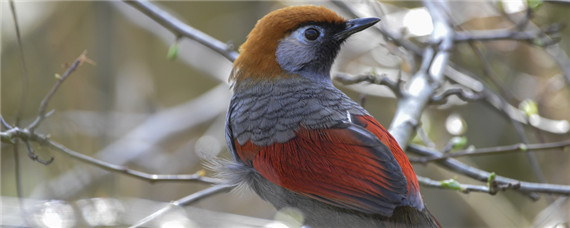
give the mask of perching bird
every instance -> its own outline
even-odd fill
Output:
[[[330,77],[331,66],[342,44],[348,37],[377,23],[380,18],[366,18],[347,20],[324,7],[310,6],[294,6],[273,11],[259,20],[240,49],[240,54],[235,63],[229,79],[234,93],[227,114],[226,139],[234,161],[226,167],[231,182],[235,184],[245,184],[255,191],[261,198],[271,203],[278,209],[289,207],[298,208],[304,215],[304,224],[310,227],[367,227],[406,226],[439,227],[438,223],[425,207],[420,194],[417,178],[405,154],[391,135],[362,107],[333,86]]]

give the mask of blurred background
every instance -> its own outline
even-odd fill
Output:
[[[176,36],[132,7],[122,2],[82,1],[15,1],[24,53],[20,52],[8,1],[1,1],[1,114],[10,125],[19,118],[24,127],[37,117],[38,105],[57,79],[84,50],[95,64],[84,63],[65,82],[50,102],[48,109],[56,112],[41,124],[38,131],[50,135],[51,139],[83,154],[136,170],[159,174],[191,174],[205,170],[207,176],[215,176],[204,164],[214,158],[229,158],[224,137],[224,118],[230,95],[227,79],[232,66],[230,61],[194,41],[184,38],[176,42]],[[42,160],[55,159],[50,165],[43,165],[28,159],[25,145],[19,145],[19,161],[23,199],[17,197],[16,157],[12,145],[1,143],[1,165],[2,225],[52,227],[129,226],[171,202],[210,186],[202,183],[169,182],[151,183],[121,174],[106,171],[33,143],[33,149]],[[502,40],[457,43],[451,51],[451,63],[470,73],[477,81],[466,83],[466,87],[482,82],[516,108],[523,102],[535,103],[545,129],[525,125],[523,132],[529,143],[543,143],[570,139],[568,132],[570,116],[570,75],[564,73],[564,67],[570,67],[566,54],[570,49],[570,30],[555,28],[554,45],[541,38],[522,41]],[[481,193],[466,194],[450,190],[421,187],[425,203],[444,227],[540,227],[568,223],[570,204],[565,197],[544,195],[536,202],[515,191],[500,192],[493,196]],[[480,148],[520,143],[521,139],[510,119],[482,101],[465,102],[453,97],[446,104],[429,106],[421,117],[421,130],[430,141],[416,137],[411,142],[442,150],[454,136],[465,136],[467,144]],[[189,25],[237,49],[259,18],[271,11],[292,4],[313,4],[326,6],[348,18],[352,17],[337,4],[325,1],[304,2],[300,1],[160,1],[155,4]],[[271,222],[278,216],[274,208],[251,192],[235,191],[205,198],[185,208],[179,208],[151,223],[151,227],[280,227]],[[374,30],[370,29],[348,40],[334,66],[334,72],[385,74],[389,79],[407,81],[418,69],[421,58]],[[378,16],[382,18],[379,27],[423,49],[433,28],[430,15],[421,2],[357,1],[345,3],[362,16]],[[476,31],[517,28],[516,22],[526,20],[529,2],[516,0],[497,1],[450,1],[450,15],[455,31]],[[537,182],[541,181],[524,152],[486,156],[459,158],[463,163],[521,181]],[[362,84],[346,86],[335,84],[355,100],[365,100],[365,106],[379,122],[388,128],[397,107],[397,100],[392,92],[384,86]],[[570,152],[566,149],[535,152],[536,160],[547,183],[570,185]],[[562,27],[570,18],[570,5],[561,1],[532,5],[530,21],[523,28],[547,28],[552,25]],[[417,174],[437,180],[456,178],[461,183],[484,184],[429,163],[413,165]],[[177,42],[178,49],[177,59],[167,58],[168,49]],[[453,83],[445,82],[443,89],[453,87]]]

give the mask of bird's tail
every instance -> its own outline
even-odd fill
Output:
[[[421,211],[413,207],[404,206],[402,207],[397,207],[394,211],[393,215],[388,221],[394,226],[387,226],[390,227],[434,227],[441,228],[441,225],[439,223],[425,206]]]

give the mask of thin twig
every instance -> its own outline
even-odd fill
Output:
[[[511,40],[526,41],[529,43],[545,47],[556,43],[557,40],[542,36],[542,34],[538,33],[519,31],[514,31],[510,29],[496,29],[498,30],[477,31],[457,32],[454,41],[457,42],[487,41],[500,40]],[[548,27],[549,32],[559,32],[560,30],[556,31],[556,27]],[[550,28],[554,28],[555,31],[550,31]],[[563,27],[559,27],[560,29]]]
[[[116,165],[125,165],[134,160],[156,151],[157,146],[181,132],[184,132],[206,122],[210,121],[214,118],[225,112],[228,104],[229,91],[226,84],[220,84],[189,102],[165,109],[149,117],[142,123],[112,143],[92,155],[95,159],[111,161]],[[81,176],[89,182],[95,182],[111,173],[104,172],[95,168],[89,167],[77,167],[56,178],[46,181],[37,186],[32,194],[42,198],[46,188],[49,188],[53,195],[57,198],[65,198],[82,192],[88,185],[82,182],[78,184],[75,179],[77,175]],[[64,186],[60,183],[70,183],[71,181],[74,185]],[[188,116],[193,116],[193,118],[188,118]],[[128,150],[128,154],[123,152]]]
[[[399,83],[392,81],[385,75],[366,74],[362,75],[355,76],[351,76],[348,74],[340,72],[334,75],[333,79],[345,85],[356,84],[362,82],[367,82],[373,84],[380,85],[384,85],[391,89],[394,94],[398,97],[402,97],[402,94]]]
[[[20,106],[17,113],[16,118],[15,125],[18,126],[23,113],[27,103],[28,98],[29,86],[29,79],[26,61],[20,32],[17,14],[16,11],[14,1],[10,0],[10,7],[14,22],[16,37],[18,42],[18,46],[20,54],[20,60],[22,64],[22,72],[23,70],[22,79],[22,95],[20,101]]]
[[[535,116],[540,120],[531,124],[526,116],[524,112],[510,104],[502,97],[498,95],[484,84],[481,81],[477,76],[458,66],[453,64],[448,66],[445,73],[448,79],[465,87],[472,89],[482,96],[485,104],[493,108],[494,110],[508,118],[539,130],[557,134],[567,134],[570,129],[569,124],[567,120],[553,120],[540,116]]]
[[[0,121],[2,125],[3,126],[8,129],[14,128],[10,125],[10,124],[6,122],[6,121],[0,113]]]
[[[37,161],[39,163],[44,165],[48,165],[53,162],[54,158],[55,157],[50,157],[50,159],[48,160],[44,160],[40,159],[38,155],[36,154],[35,153],[29,141],[30,140],[24,140],[24,144],[26,145],[28,153],[27,153],[29,158],[33,161]]]
[[[428,178],[420,176],[417,176],[418,182],[423,186],[434,188],[443,189],[447,189],[459,191],[463,193],[478,192],[487,193],[491,193],[488,186],[476,185],[463,184],[457,183],[457,185],[453,187],[455,188],[447,187],[443,184],[443,181],[438,181]]]
[[[520,188],[516,190],[525,194],[533,200],[538,200],[540,196],[536,193],[556,194],[561,195],[570,195],[570,186],[566,185],[544,184],[540,183],[526,182],[497,175],[495,180],[498,184],[503,185],[513,184],[515,183],[520,184]],[[452,158],[448,158],[435,162],[442,167],[456,173],[461,174],[482,182],[487,182],[491,173],[472,167]],[[421,155],[430,157],[435,156],[439,156],[442,154],[435,150],[425,147],[411,144],[407,146],[407,151]]]
[[[101,168],[106,170],[124,174],[153,183],[155,182],[176,181],[188,181],[205,183],[212,184],[216,184],[220,182],[219,180],[214,178],[204,177],[202,173],[198,173],[189,175],[171,175],[151,174],[135,170],[130,169],[126,167],[110,163],[87,156],[69,149],[62,145],[45,138],[40,138],[43,136],[35,135],[44,143],[45,143],[55,150],[68,154],[68,155],[81,161]]]
[[[22,215],[26,215],[26,212],[23,201],[23,195],[22,172],[20,159],[19,154],[19,144],[16,139],[15,144],[13,148],[14,165],[16,182],[16,192],[20,206],[20,208]],[[24,221],[28,223],[26,216],[22,216]]]
[[[73,72],[81,65],[85,62],[91,61],[86,57],[87,52],[85,49],[78,58],[74,62],[66,71],[63,75],[59,77],[59,78],[51,89],[42,100],[40,104],[37,118],[27,127],[31,131],[32,131],[39,126],[39,125],[48,115],[46,111],[47,106],[52,97],[68,76]]]
[[[12,15],[14,22],[15,31],[19,49],[22,67],[22,86],[21,91],[20,106],[17,112],[14,125],[19,126],[22,116],[27,105],[29,90],[29,79],[27,65],[21,37],[17,14],[16,11],[14,1],[10,0],[9,3]],[[21,214],[24,215],[28,214],[24,206],[23,199],[22,172],[21,168],[21,164],[19,156],[19,145],[18,140],[11,141],[11,139],[7,140],[2,134],[2,142],[8,141],[14,143],[13,151],[14,155],[14,160],[16,184],[16,190],[21,210]],[[9,124],[5,122],[2,117],[2,124],[10,129],[11,128]],[[28,226],[30,224],[27,217],[23,215],[23,219]]]
[[[485,76],[490,79],[493,84],[498,88],[501,97],[505,97],[509,100],[514,100],[514,96],[501,84],[497,78],[497,76],[492,69],[491,64],[483,55],[482,50],[473,42],[469,42],[469,43],[477,57],[479,58],[483,67],[483,72]],[[545,178],[535,155],[532,150],[526,150],[525,154],[530,164],[531,169],[540,182],[547,183]],[[520,122],[509,119],[516,132],[519,139],[522,143],[528,144],[529,141]],[[509,103],[502,99],[501,106],[505,106]]]
[[[237,52],[231,50],[229,46],[206,34],[182,22],[148,1],[140,0],[135,0],[133,1],[129,0],[124,2],[137,9],[173,33],[178,37],[182,36],[196,41],[206,46],[233,62],[237,58],[238,54]]]
[[[471,91],[462,89],[460,88],[453,88],[446,90],[441,94],[435,95],[431,97],[430,103],[435,104],[443,104],[446,102],[447,98],[453,95],[457,96],[460,99],[464,101],[476,101],[481,100],[485,96],[481,93],[475,93]]]
[[[163,215],[167,212],[174,208],[177,208],[181,206],[186,206],[205,198],[213,195],[229,191],[232,187],[224,185],[215,185],[208,188],[197,192],[170,203],[166,206],[156,211],[150,215],[144,218],[130,228],[145,226],[149,222]]]
[[[377,26],[373,26],[372,28],[379,32],[390,41],[397,45],[402,47],[417,56],[423,56],[423,49],[418,46],[412,42],[405,39],[400,36],[395,34],[391,32],[386,29],[383,29]],[[343,1],[332,1],[333,5],[334,4],[352,17],[357,18],[363,15],[358,15],[356,11],[345,2]]]
[[[7,131],[9,133],[15,138],[19,138],[27,142],[31,141],[39,143],[41,145],[46,145],[55,150],[66,154],[73,158],[77,159],[83,162],[96,166],[105,170],[124,174],[153,183],[155,182],[174,181],[192,181],[211,184],[216,184],[220,183],[220,180],[214,178],[204,177],[202,172],[189,175],[168,175],[152,174],[130,169],[126,167],[110,163],[90,157],[88,156],[72,150],[64,146],[49,139],[47,136],[32,132],[26,129],[20,129],[16,127]],[[27,149],[30,153],[34,153],[31,147]],[[37,157],[32,159],[37,161]]]
[[[560,43],[554,43],[546,47],[545,51],[552,56],[552,58],[559,66],[561,71],[564,72],[564,77],[566,81],[566,85],[570,85],[570,59],[567,54],[564,50],[564,48],[560,47]],[[549,37],[549,34],[545,33],[535,24],[528,20],[529,14],[527,14],[527,18],[524,18],[527,22],[525,26],[527,29],[542,32],[542,37]],[[513,24],[516,26],[522,24],[516,20],[512,15],[502,11],[500,13]],[[529,13],[533,12],[527,9]],[[558,2],[563,2],[562,0]]]
[[[436,157],[424,157],[420,158],[410,159],[410,161],[421,163],[424,163],[442,160],[448,158],[452,158],[470,156],[475,156],[490,155],[506,153],[518,152],[530,150],[538,150],[542,151],[558,149],[562,149],[566,147],[570,147],[570,139],[565,141],[555,142],[550,143],[532,144],[516,144],[505,146],[492,147],[488,148],[484,148],[469,150],[462,150],[455,152],[445,153],[440,156]]]
[[[516,190],[520,189],[520,183],[518,182],[514,183],[500,184],[495,181],[490,181],[492,182],[486,184],[489,186],[466,184],[462,184],[453,179],[449,180],[442,181],[438,181],[425,177],[418,176],[418,181],[421,185],[432,188],[447,189],[458,191],[466,194],[472,192],[476,192],[487,193],[491,195],[495,195],[500,191],[505,191],[509,189]]]

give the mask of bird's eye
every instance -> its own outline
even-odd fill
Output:
[[[320,33],[317,29],[311,28],[309,28],[305,30],[304,35],[308,40],[315,40],[319,37]]]

